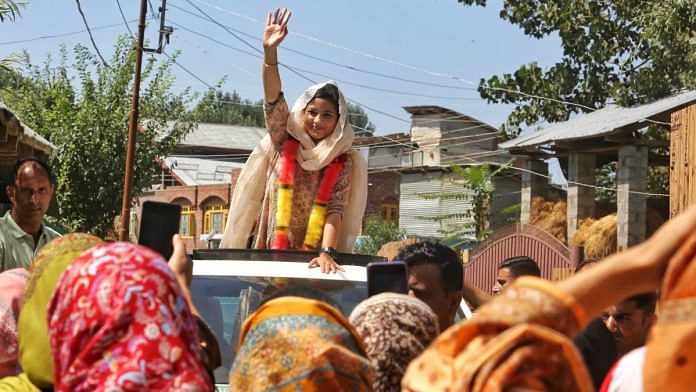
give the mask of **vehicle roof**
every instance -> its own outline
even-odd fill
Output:
[[[318,252],[314,251],[309,252],[305,251],[290,250],[250,249],[198,249],[193,251],[193,259],[198,260],[209,259],[235,261],[280,261],[302,263],[308,263],[313,258],[317,256]],[[383,257],[345,253],[338,253],[338,262],[342,265],[353,265],[366,266],[369,262],[386,261]]]
[[[308,268],[306,263],[289,262],[266,260],[237,260],[208,259],[204,260],[195,260],[193,268],[193,276],[236,276],[259,277],[305,278],[310,279],[366,282],[367,279],[366,268],[362,266],[344,265],[345,272],[339,271],[336,273],[324,274],[317,268]]]

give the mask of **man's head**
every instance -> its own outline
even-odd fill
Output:
[[[527,256],[519,256],[506,259],[498,266],[498,274],[496,278],[496,282],[493,288],[493,294],[496,295],[500,293],[504,287],[511,283],[519,277],[526,275],[540,277],[541,273],[538,265],[533,259]]]
[[[645,344],[649,330],[656,320],[655,311],[657,299],[656,293],[652,292],[633,296],[615,305],[607,307],[601,317],[604,321],[607,328],[611,333],[617,345],[617,351],[620,356],[625,354],[632,350]]]
[[[441,332],[454,323],[455,316],[462,299],[463,279],[463,267],[459,255],[452,249],[439,243],[427,242],[422,242],[405,246],[396,258],[407,263],[408,271],[409,294],[417,297],[430,306],[433,311],[438,317]]]
[[[53,191],[55,181],[50,168],[46,163],[32,158],[27,159],[20,159],[11,167],[6,192],[12,204],[12,215],[16,222],[24,229],[27,227],[39,227],[43,218],[49,207]]]

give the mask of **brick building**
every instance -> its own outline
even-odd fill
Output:
[[[179,204],[182,208],[180,234],[184,240],[188,250],[200,248],[215,247],[219,242],[224,232],[231,197],[239,174],[247,157],[266,133],[265,128],[246,127],[217,124],[199,124],[198,128],[191,132],[175,150],[173,155],[162,160],[162,169],[159,183],[140,198],[133,214],[131,226],[134,235],[140,217],[142,201],[151,200]]]

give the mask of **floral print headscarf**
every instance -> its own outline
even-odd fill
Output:
[[[362,344],[354,329],[338,310],[323,302],[305,298],[287,296],[268,301],[244,321],[240,334],[239,349],[229,377],[230,391],[370,391],[373,381],[373,370],[365,357]]]
[[[154,390],[203,391],[212,390],[212,385],[202,364],[196,324],[183,298],[175,277],[161,256],[143,247],[128,243],[112,243],[98,246],[83,254],[71,264],[61,278],[48,308],[49,329],[54,369],[55,391],[80,391],[107,390],[131,391]]]
[[[0,274],[0,378],[17,374],[17,363],[18,351],[16,322],[19,309],[19,303],[26,287],[26,283],[28,276],[28,272],[24,269],[18,268],[5,271]]]
[[[427,304],[416,298],[404,294],[388,293],[383,293],[367,299],[359,304],[350,315],[349,320],[355,327],[365,344],[368,356],[376,373],[373,387],[375,391],[400,391],[401,379],[409,363],[417,356],[437,337],[439,329],[437,317]]]

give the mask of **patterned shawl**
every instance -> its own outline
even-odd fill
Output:
[[[236,391],[370,391],[373,383],[373,373],[357,333],[339,311],[323,302],[297,297],[282,297],[267,302],[246,320],[242,327],[236,359],[230,372],[230,389]]]
[[[367,299],[359,304],[350,315],[349,321],[353,324],[366,345],[368,356],[376,373],[373,388],[377,392],[388,391],[400,391],[401,379],[409,363],[425,349],[439,334],[438,319],[429,306],[417,298],[402,294],[388,293],[383,293]]]
[[[99,238],[85,234],[69,234],[52,241],[42,248],[34,260],[18,322],[19,362],[29,381],[39,388],[51,388],[53,384],[53,367],[51,362],[49,336],[46,315],[48,304],[61,275],[72,261],[85,251],[95,246],[101,242]]]
[[[316,171],[327,166],[333,159],[346,152],[351,154],[352,165],[350,194],[343,214],[337,249],[341,252],[352,252],[356,240],[360,230],[367,199],[367,168],[365,160],[359,152],[351,148],[354,132],[349,122],[348,106],[343,94],[339,88],[339,121],[333,133],[318,143],[315,143],[302,127],[301,114],[318,89],[327,84],[337,84],[333,81],[310,86],[294,103],[288,121],[288,132],[301,143],[300,150],[297,159],[303,170]],[[245,248],[267,192],[265,185],[274,152],[270,137],[266,136],[252,152],[237,180],[235,189],[243,189],[245,192],[233,192],[225,231],[220,247],[231,248]]]
[[[196,324],[182,296],[178,283],[166,262],[157,254],[143,247],[128,243],[113,243],[97,246],[76,259],[61,277],[48,309],[49,329],[54,367],[55,391],[91,391],[97,389],[127,391],[155,390],[206,391],[213,387],[202,364]]]
[[[670,261],[662,286],[657,322],[651,329],[647,344],[647,349],[643,369],[644,391],[693,391],[696,378],[696,232],[691,235]]]
[[[558,289],[552,284],[536,278],[522,277],[496,297],[481,307],[473,319],[455,325],[441,334],[423,354],[410,363],[401,385],[405,391],[500,391],[509,390],[544,391],[593,391],[593,385],[582,358],[568,336],[575,336],[586,322],[585,311],[575,299]]]
[[[19,303],[24,293],[28,276],[28,272],[22,268],[18,268],[5,271],[0,274],[0,378],[17,374],[17,361],[18,353],[16,321],[19,310]]]

